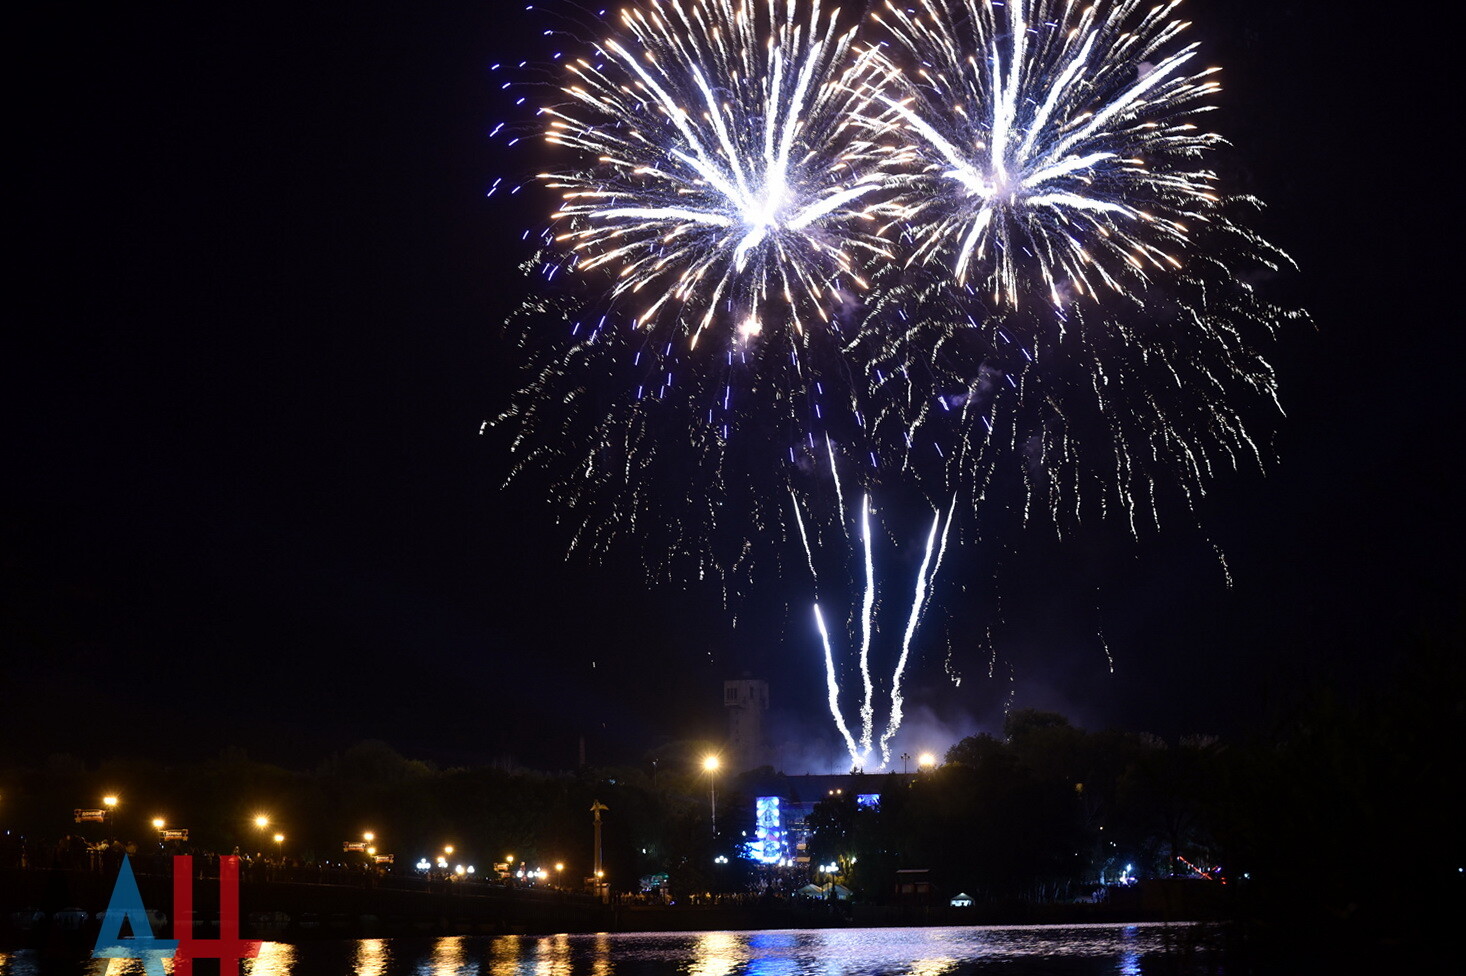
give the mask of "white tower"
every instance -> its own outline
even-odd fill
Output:
[[[768,750],[763,728],[763,715],[769,708],[767,681],[745,677],[741,679],[724,681],[724,703],[729,719],[728,746],[732,765],[739,771],[755,768],[766,763]]]

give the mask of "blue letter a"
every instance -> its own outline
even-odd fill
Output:
[[[178,944],[176,940],[155,939],[128,857],[124,854],[118,876],[105,914],[92,958],[121,959],[136,959],[144,961],[144,972],[150,976],[167,976],[162,960],[173,956]],[[129,923],[132,934],[129,939],[122,940],[121,927],[124,919]]]

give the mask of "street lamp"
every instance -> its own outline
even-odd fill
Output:
[[[266,815],[262,814],[258,814],[253,818],[253,822],[257,829],[263,829],[269,826],[270,822],[270,818]]]
[[[712,833],[716,837],[716,810],[715,775],[720,767],[720,760],[718,756],[710,754],[703,759],[703,768],[709,774],[710,806]]]
[[[903,752],[900,757],[903,764],[903,775],[907,773],[907,763],[912,758],[909,753]]]
[[[919,769],[930,769],[936,765],[936,758],[931,752],[922,752],[918,758],[918,763]]]
[[[277,845],[277,861],[283,862],[283,841],[285,840],[285,836],[281,833],[275,833],[273,838]]]
[[[601,813],[610,809],[595,798],[590,811],[593,815],[594,839],[593,863],[596,880],[597,895],[604,901],[605,897],[604,887],[601,882],[604,875],[602,868],[602,822]]]
[[[162,831],[167,823],[163,817],[156,817],[151,820],[151,823],[155,830]]]
[[[114,794],[104,795],[102,799],[103,804],[106,809],[105,816],[108,827],[108,840],[110,846],[115,834],[115,823],[114,819],[115,811],[119,803],[119,797]]]

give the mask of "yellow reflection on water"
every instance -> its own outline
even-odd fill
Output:
[[[263,942],[256,958],[244,961],[243,972],[248,976],[289,976],[293,973],[295,965],[295,946],[286,943],[272,942]]]
[[[522,937],[515,935],[507,935],[494,938],[489,946],[490,964],[490,976],[516,976],[519,972],[519,960],[522,953]]]
[[[602,932],[596,934],[594,943],[595,951],[591,967],[591,976],[610,976],[613,971],[611,960],[611,939],[607,933]]]
[[[355,976],[384,976],[389,956],[386,943],[380,939],[364,939],[358,941],[355,962]]]
[[[538,939],[535,949],[535,961],[534,972],[535,976],[569,976],[571,968],[570,940],[568,935],[560,934],[555,936]]]
[[[951,970],[956,966],[957,960],[953,958],[934,958],[918,960],[912,963],[909,976],[938,976]]]
[[[417,969],[418,976],[476,976],[480,971],[476,962],[469,960],[465,952],[463,936],[441,938],[435,943],[433,957]]]
[[[727,976],[745,962],[748,954],[740,938],[733,933],[712,931],[702,933],[693,949],[694,957],[687,967],[688,976]]]

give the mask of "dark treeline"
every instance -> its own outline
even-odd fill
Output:
[[[578,888],[593,869],[592,802],[604,804],[603,868],[618,890],[634,890],[641,874],[668,872],[682,890],[707,890],[716,881],[705,868],[715,858],[705,779],[699,785],[692,758],[663,758],[645,768],[585,769],[568,774],[485,766],[444,768],[405,758],[384,742],[365,740],[303,772],[251,760],[243,749],[229,748],[211,761],[174,765],[147,760],[112,760],[91,767],[70,755],[51,755],[40,766],[0,771],[0,830],[7,831],[5,863],[13,862],[24,837],[31,866],[43,866],[49,852],[70,837],[96,844],[113,839],[143,853],[161,850],[153,818],[189,831],[187,844],[165,845],[176,852],[230,853],[308,863],[365,865],[366,854],[342,849],[371,831],[378,852],[394,854],[393,872],[409,874],[420,857],[434,859],[451,845],[450,865],[474,865],[479,878],[512,855],[514,866],[542,867],[551,874],[545,882]],[[73,824],[74,809],[100,808],[106,793],[120,799],[107,823]],[[744,873],[736,867],[720,872],[722,885],[742,883]],[[264,828],[254,824],[259,815],[269,818]]]
[[[812,853],[817,860],[843,859],[856,889],[885,891],[897,868],[927,867],[940,888],[988,900],[1064,898],[1133,864],[1139,878],[1195,875],[1189,864],[1225,879],[1236,915],[1285,938],[1306,931],[1384,940],[1441,939],[1444,924],[1466,907],[1466,843],[1458,797],[1466,765],[1466,686],[1460,642],[1421,639],[1395,649],[1386,679],[1346,694],[1327,681],[1299,695],[1264,727],[1233,742],[1198,736],[1169,743],[1145,734],[1082,731],[1054,713],[1023,711],[1010,714],[1003,737],[971,736],[949,750],[945,763],[902,790],[888,790],[879,810],[861,809],[846,796],[818,808]]]
[[[952,746],[941,765],[913,778],[871,775],[865,785],[817,805],[811,819],[810,868],[835,862],[834,877],[867,903],[891,900],[898,869],[927,869],[940,895],[964,891],[985,902],[1073,900],[1128,872],[1139,879],[1207,873],[1226,880],[1236,911],[1257,922],[1411,931],[1466,902],[1466,852],[1458,797],[1466,732],[1459,649],[1436,644],[1413,648],[1390,684],[1350,697],[1320,691],[1251,735],[1232,742],[1199,736],[1168,742],[1146,734],[1078,729],[1058,714],[1023,709],[1008,716],[1003,737],[973,736]],[[637,767],[547,773],[489,767],[439,768],[405,758],[381,742],[363,742],[305,771],[254,762],[240,749],[188,766],[118,760],[91,767],[64,754],[0,772],[0,814],[8,866],[23,835],[34,860],[70,834],[95,842],[113,837],[156,852],[153,816],[190,830],[189,848],[351,864],[341,845],[373,830],[380,850],[396,854],[398,873],[454,844],[453,862],[476,864],[481,876],[507,857],[552,871],[551,881],[578,888],[592,869],[591,804],[604,803],[604,864],[613,892],[633,891],[642,876],[666,872],[673,895],[776,885],[791,890],[812,880],[808,870],[759,874],[736,853],[753,832],[750,781],[731,776],[718,782],[718,838],[710,828],[708,782],[691,744],[668,750]],[[111,823],[74,825],[72,808],[96,807],[109,791],[121,797]],[[879,809],[860,808],[854,795],[882,793]],[[262,812],[271,819],[265,830],[252,822]]]

